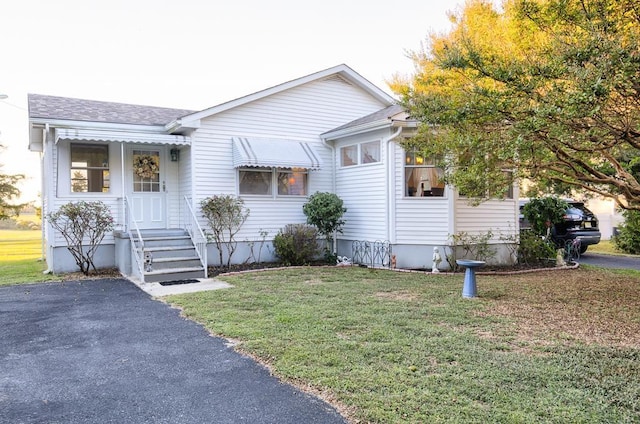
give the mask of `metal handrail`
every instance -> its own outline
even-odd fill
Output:
[[[144,241],[142,237],[136,221],[132,216],[130,202],[129,198],[125,195],[124,199],[125,211],[125,223],[131,223],[131,228],[129,228],[129,236],[131,245],[131,249],[134,254],[134,258],[135,258],[141,280],[144,284],[144,268],[143,264],[144,252]],[[138,238],[139,243],[137,245],[134,239],[132,230],[134,230]]]
[[[189,216],[185,225],[187,231],[196,249],[199,258],[204,269],[204,278],[208,278],[207,257],[207,239],[201,227],[200,226],[191,204],[191,200],[185,195],[184,198],[189,214]]]

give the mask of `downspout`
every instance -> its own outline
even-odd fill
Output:
[[[331,150],[332,166],[332,193],[336,194],[336,162],[337,160],[336,155],[336,151],[335,146],[328,143],[327,139],[322,138],[322,143]],[[333,253],[336,254],[337,252],[337,231],[334,231],[333,238]]]
[[[45,202],[44,200],[47,193],[45,193],[45,156],[47,139],[47,135],[49,131],[49,124],[46,122],[42,135],[43,140],[42,143],[42,152],[40,153],[41,189],[40,193],[41,221],[41,260],[45,260],[47,264],[47,269],[42,274],[51,274],[52,270],[48,263],[46,256],[45,236],[46,230],[46,219]]]
[[[387,189],[386,194],[386,205],[387,229],[386,238],[392,246],[396,242],[395,219],[391,216],[392,212],[395,216],[395,180],[391,177],[395,172],[395,156],[392,157],[391,152],[391,142],[402,133],[402,127],[399,127],[392,135],[382,140],[383,144],[386,148],[387,162],[387,171],[385,177],[385,181]],[[390,184],[391,180],[394,183]]]
[[[121,171],[121,194],[122,200],[121,204],[122,210],[121,221],[122,219],[122,225],[124,232],[128,232],[128,225],[126,213],[125,198],[125,176],[124,163],[125,165],[124,156],[124,141],[120,141],[120,146]]]

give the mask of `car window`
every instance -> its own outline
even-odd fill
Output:
[[[578,207],[574,206],[576,205],[571,205],[566,211],[565,215],[565,219],[574,220],[582,220],[584,214],[583,210]]]

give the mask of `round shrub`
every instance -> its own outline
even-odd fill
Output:
[[[319,247],[317,239],[318,235],[318,231],[315,227],[303,224],[287,224],[284,228],[279,231],[274,238],[273,243],[275,251],[275,255],[286,265],[303,265],[308,264],[316,258],[319,253]]]
[[[616,248],[626,253],[633,254],[640,254],[640,211],[631,210],[627,210],[622,213],[626,221],[619,227],[619,233],[612,239]]]

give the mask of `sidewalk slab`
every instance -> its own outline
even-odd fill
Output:
[[[131,281],[148,294],[154,297],[160,297],[172,295],[224,289],[233,287],[230,284],[213,278],[206,279],[197,279],[199,282],[182,284],[162,285],[156,282],[150,283],[144,283],[131,279]]]

